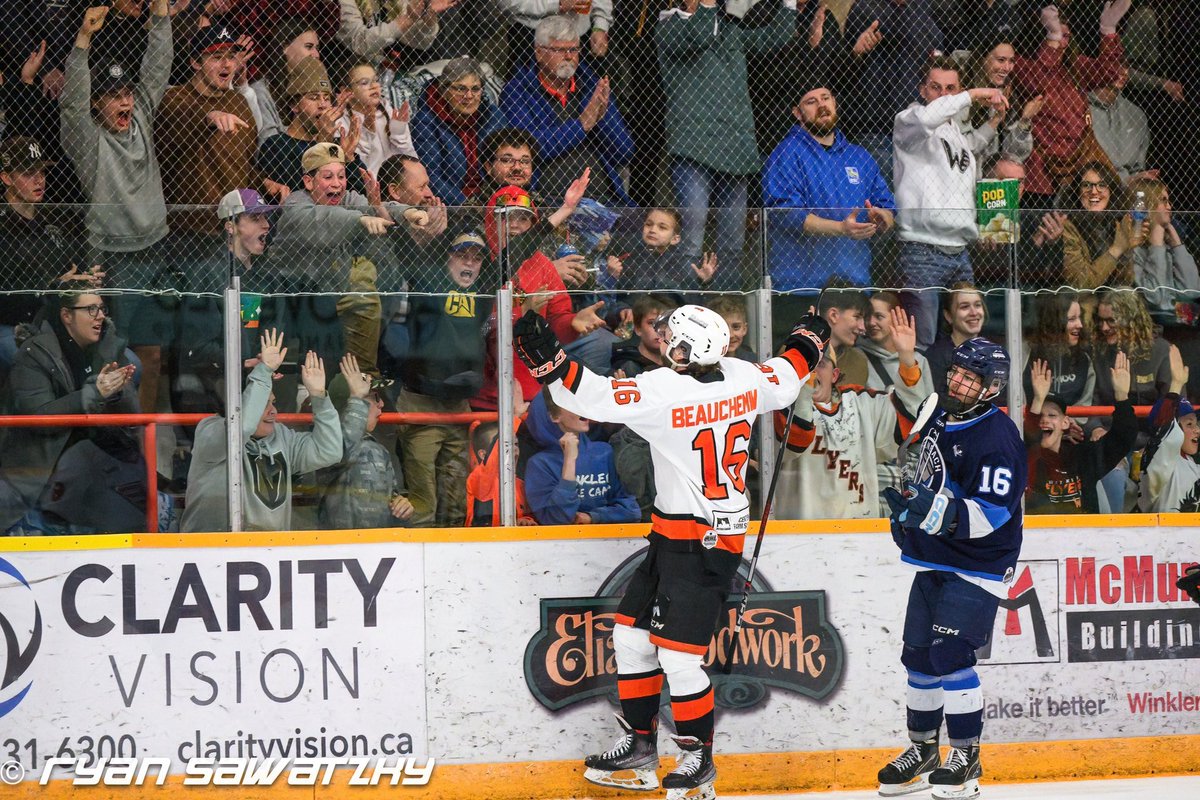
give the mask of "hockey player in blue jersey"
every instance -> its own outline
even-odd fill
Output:
[[[1003,348],[979,337],[957,346],[947,377],[948,389],[936,413],[921,434],[921,446],[914,471],[905,477],[903,493],[889,487],[884,493],[891,508],[892,535],[901,549],[901,560],[918,569],[911,588],[903,634],[902,662],[907,672],[907,725],[912,745],[879,772],[879,794],[890,797],[932,787],[935,798],[973,798],[979,795],[980,762],[983,704],[975,651],[989,641],[999,603],[1013,580],[1022,541],[1022,497],[1027,486],[1026,454],[1018,428],[993,402],[1004,389],[1010,374],[1010,358]],[[951,749],[944,764],[939,759],[939,737],[944,716]]]

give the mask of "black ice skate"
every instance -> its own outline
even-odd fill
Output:
[[[716,775],[716,771],[712,756],[712,748],[694,737],[671,736],[681,750],[676,768],[663,778],[663,787],[667,789],[667,800],[716,800],[716,794],[713,785]]]
[[[658,779],[655,771],[659,763],[655,731],[645,734],[634,731],[622,716],[615,715],[625,734],[610,750],[602,754],[585,757],[585,779],[599,785],[641,791],[651,791],[658,788]]]
[[[982,775],[980,756],[980,749],[978,745],[971,745],[964,748],[952,747],[943,766],[928,775],[933,798],[957,800],[970,800],[980,796],[979,779]]]
[[[877,773],[880,784],[878,791],[881,796],[888,797],[906,794],[923,790],[928,788],[930,774],[937,770],[941,764],[938,746],[940,741],[936,737],[922,742],[914,742],[899,756]]]

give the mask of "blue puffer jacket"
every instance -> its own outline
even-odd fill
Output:
[[[429,93],[437,91],[436,83],[431,83],[415,102],[410,126],[414,149],[428,173],[432,192],[448,206],[460,206],[466,204],[463,189],[468,163],[461,137],[430,108]],[[480,160],[481,182],[485,180],[483,145],[488,135],[508,124],[504,115],[485,95],[477,112],[476,133],[477,156]]]
[[[627,523],[641,520],[641,512],[636,498],[623,487],[617,475],[613,450],[607,443],[590,441],[586,434],[579,436],[579,450],[576,462],[576,481],[562,480],[563,455],[559,441],[564,432],[549,416],[543,393],[539,392],[531,403],[525,425],[542,449],[530,458],[525,473],[525,492],[527,501],[537,521],[542,524],[572,524],[577,512],[587,513],[594,523]]]

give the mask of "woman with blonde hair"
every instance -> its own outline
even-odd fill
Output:
[[[1124,352],[1129,359],[1132,376],[1130,399],[1137,405],[1151,405],[1168,389],[1170,381],[1169,348],[1166,342],[1155,334],[1154,326],[1139,292],[1131,288],[1106,290],[1099,295],[1095,318],[1095,344],[1093,348],[1096,376],[1095,402],[1100,405],[1112,405],[1114,401],[1110,376],[1118,352]]]
[[[1183,242],[1174,224],[1168,189],[1164,182],[1156,178],[1138,177],[1130,181],[1128,188],[1130,195],[1136,197],[1139,192],[1144,196],[1148,213],[1149,231],[1144,245],[1133,250],[1134,284],[1142,289],[1142,294],[1152,314],[1168,322],[1175,322],[1175,304],[1180,292],[1200,292],[1200,276],[1195,259]]]

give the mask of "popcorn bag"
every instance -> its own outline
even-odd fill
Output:
[[[977,182],[976,195],[977,216],[980,239],[1003,244],[1014,244],[1019,238],[1018,213],[1018,195],[1019,181],[1015,179],[988,179]]]

